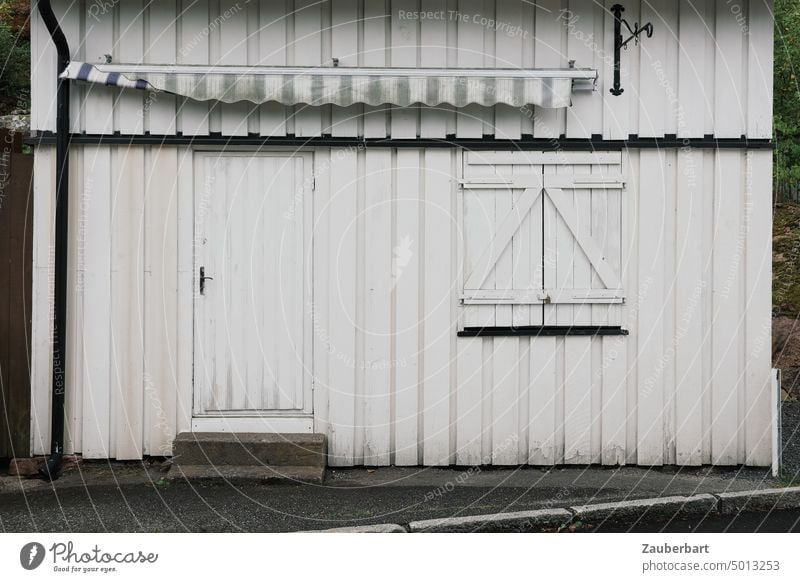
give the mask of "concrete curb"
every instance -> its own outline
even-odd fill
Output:
[[[568,508],[574,513],[574,521],[586,522],[609,521],[625,521],[637,519],[644,517],[653,518],[670,518],[676,516],[683,517],[689,515],[714,512],[717,508],[717,498],[707,493],[690,497],[676,496],[577,506]]]
[[[380,524],[376,525],[359,526],[335,528],[323,530],[317,530],[301,532],[299,533],[407,533],[407,529],[398,524]]]
[[[408,528],[411,533],[444,533],[469,532],[486,530],[512,532],[540,531],[547,529],[560,529],[569,523],[572,519],[572,513],[563,509],[544,509],[530,511],[449,518],[416,521],[409,523]]]
[[[795,509],[800,508],[800,487],[789,487],[785,488],[770,489],[718,494],[719,506],[719,512],[723,514],[734,514],[744,511],[754,511],[759,512],[775,510]]]
[[[323,532],[358,533],[453,533],[476,532],[538,532],[560,530],[570,525],[599,521],[624,522],[642,518],[671,519],[669,518],[716,514],[721,515],[734,515],[740,512],[766,512],[774,510],[800,509],[800,487],[792,487],[717,494],[700,494],[692,496],[677,496],[575,506],[556,509],[548,509],[424,520],[411,522],[405,527],[399,524],[388,524],[329,529]]]

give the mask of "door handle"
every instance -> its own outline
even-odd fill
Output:
[[[205,269],[202,265],[199,270],[199,290],[201,295],[205,294],[204,293],[205,287],[205,282],[208,280],[213,280],[213,277],[205,276]]]

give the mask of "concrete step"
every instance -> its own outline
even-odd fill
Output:
[[[175,438],[173,452],[173,462],[178,467],[233,467],[268,468],[274,472],[281,473],[281,468],[286,467],[316,469],[324,470],[326,466],[326,436],[320,434],[268,433],[181,433]]]

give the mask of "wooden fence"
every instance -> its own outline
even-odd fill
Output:
[[[32,244],[32,219],[33,209],[32,186],[33,155],[23,153],[22,133],[0,128],[0,457],[24,457],[30,454],[30,347]]]

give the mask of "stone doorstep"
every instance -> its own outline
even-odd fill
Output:
[[[231,465],[176,465],[171,468],[164,478],[170,481],[190,480],[194,482],[205,481],[223,482],[234,484],[270,483],[272,482],[291,483],[320,484],[324,482],[325,472],[325,467],[293,466],[265,466],[247,465],[243,466]]]
[[[174,441],[174,463],[178,466],[191,466],[284,467],[307,467],[325,470],[326,465],[327,443],[325,435],[319,434],[270,433],[180,433]]]

